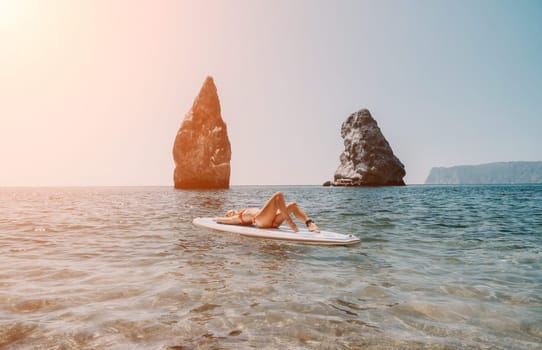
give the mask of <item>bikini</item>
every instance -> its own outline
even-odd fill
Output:
[[[248,221],[248,222],[243,220],[243,216],[244,212],[248,209],[245,208],[245,209],[240,210],[238,214],[238,217],[241,222],[242,225],[249,225],[254,224],[256,219],[254,215],[252,218],[252,221]]]
[[[252,221],[248,221],[248,222],[243,220],[243,215],[247,209],[246,208],[241,210],[240,210],[238,214],[238,217],[241,223],[241,225],[248,225],[255,224],[256,218],[255,216],[252,217]],[[315,222],[311,219],[308,219],[305,223],[308,228],[310,224]],[[274,225],[274,221],[273,219],[273,223]]]

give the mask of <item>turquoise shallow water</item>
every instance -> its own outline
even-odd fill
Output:
[[[226,191],[176,191],[168,187],[100,188],[2,188],[0,196],[0,349],[13,349],[419,349],[542,349],[542,185],[513,186],[414,186],[387,188],[327,188],[315,186],[255,187],[235,187]],[[322,228],[361,236],[363,244],[350,247],[320,247],[276,243],[194,228],[190,221],[197,216],[215,216],[231,208],[260,205],[276,190],[283,191],[287,200],[297,201]]]

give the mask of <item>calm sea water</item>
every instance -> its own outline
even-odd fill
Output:
[[[168,187],[112,188],[0,188],[0,349],[427,349],[542,349],[542,185],[512,186],[416,186],[380,188],[272,187],[235,187],[227,191],[176,191]],[[288,200],[297,201],[322,228],[361,236],[362,244],[351,247],[322,247],[287,244],[241,237],[192,227],[191,220],[197,216],[216,216],[231,208],[259,206],[275,191],[282,190]]]

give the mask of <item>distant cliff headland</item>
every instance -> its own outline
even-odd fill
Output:
[[[477,165],[467,165],[448,167],[438,167],[432,168],[424,184],[517,184],[542,183],[542,161],[516,161],[514,162],[500,162]]]

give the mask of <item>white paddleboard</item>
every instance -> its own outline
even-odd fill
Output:
[[[277,228],[270,228],[262,229],[253,225],[247,226],[223,224],[217,223],[211,218],[195,218],[192,223],[196,226],[226,232],[235,233],[248,237],[268,239],[292,242],[297,243],[319,245],[350,245],[359,243],[361,240],[356,236],[349,234],[344,234],[327,231],[315,232],[311,232],[304,228],[300,228],[299,232],[295,232],[288,227],[284,226]]]

